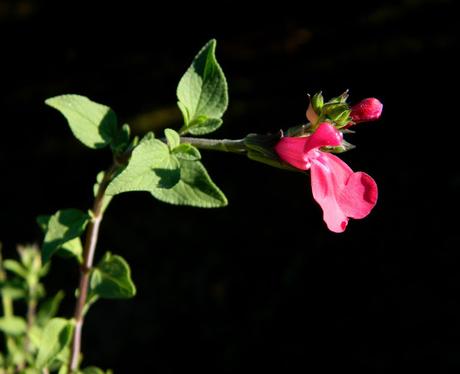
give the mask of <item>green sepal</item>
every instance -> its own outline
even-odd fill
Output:
[[[314,94],[312,98],[311,99],[311,103],[313,107],[313,109],[317,114],[321,113],[322,108],[324,103],[324,99],[322,93],[320,92],[315,94]]]

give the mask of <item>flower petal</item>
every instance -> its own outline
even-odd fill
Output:
[[[320,124],[314,133],[310,136],[305,139],[307,139],[304,150],[306,152],[325,146],[336,146],[340,145],[343,139],[343,135],[330,124],[326,122]]]
[[[321,156],[314,160],[311,167],[311,183],[313,196],[315,200],[321,207],[323,211],[323,218],[329,229],[334,232],[339,233],[343,232],[347,228],[348,218],[341,208],[336,198],[341,186],[343,186],[343,181],[344,177],[348,177],[346,169],[340,170],[338,174],[336,174],[336,165],[329,162],[329,158],[324,156],[330,154],[322,153]]]
[[[339,233],[345,230],[349,218],[361,219],[367,216],[376,204],[378,196],[378,189],[374,180],[368,174],[361,172],[353,172],[351,168],[339,158],[329,153],[321,152],[320,156],[312,160],[311,173],[311,181],[313,197],[321,207],[323,211],[323,218],[330,230]]]
[[[363,172],[357,172],[350,175],[345,187],[337,196],[337,200],[343,212],[349,217],[359,219],[366,217],[371,211],[377,202],[378,194],[378,190],[376,182],[367,174]]]
[[[277,143],[274,148],[280,159],[293,166],[297,168],[302,170],[306,170],[310,168],[310,163],[304,151],[305,145],[307,141],[307,137],[283,137]]]

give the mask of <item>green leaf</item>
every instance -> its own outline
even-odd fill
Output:
[[[65,293],[61,290],[61,291],[57,292],[54,296],[45,300],[41,305],[38,311],[37,316],[37,323],[40,325],[44,325],[52,318],[57,314],[60,304],[64,297]]]
[[[45,103],[61,112],[68,121],[70,127],[75,137],[88,147],[95,149],[102,148],[111,143],[117,132],[117,118],[114,112],[107,106],[93,102],[86,97],[72,94],[68,94],[47,99]]]
[[[202,135],[210,133],[216,130],[221,126],[223,122],[222,119],[221,119],[210,118],[203,121],[200,121],[190,127],[189,132],[194,135]]]
[[[27,326],[25,320],[22,318],[14,316],[9,316],[11,317],[0,317],[0,331],[1,331],[8,335],[18,336],[24,334],[26,331]]]
[[[167,142],[170,149],[171,150],[175,149],[176,147],[180,145],[180,136],[175,130],[171,129],[165,129],[164,131]]]
[[[56,254],[63,257],[75,257],[81,264],[82,260],[82,256],[83,248],[81,240],[79,237],[77,237],[63,244],[62,244],[61,248],[56,251]],[[40,228],[46,233],[48,229],[48,223],[52,216],[50,215],[41,215],[36,218],[36,220]],[[109,199],[109,197],[106,198]]]
[[[42,249],[42,254],[43,262],[46,263],[56,251],[60,249],[63,245],[71,240],[79,237],[84,231],[86,226],[90,219],[89,215],[86,213],[76,209],[65,209],[57,212],[50,218]]]
[[[8,281],[0,283],[0,293],[3,297],[7,297],[12,299],[13,300],[21,299],[26,297],[27,295],[26,289],[24,287],[26,286],[22,283],[20,284],[16,284],[15,280],[12,281],[8,280]]]
[[[179,163],[176,157],[170,154],[168,146],[159,140],[153,138],[153,134],[147,134],[133,151],[128,166],[117,176],[112,180],[107,189],[106,195],[115,195],[123,192],[136,191],[146,191],[151,192],[159,189],[170,188],[176,184],[180,177]]]
[[[216,59],[215,54],[216,42],[213,38],[200,51],[194,59],[192,64],[180,80],[177,90],[178,105],[184,117],[184,125],[182,132],[189,132],[196,135],[202,135],[216,130],[222,123],[221,118],[228,106],[228,89],[226,80],[223,72]]]
[[[52,318],[46,325],[43,331],[36,361],[36,367],[41,369],[48,366],[59,354],[63,350],[64,350],[71,340],[73,325],[71,321],[61,318]]]
[[[186,143],[183,143],[178,146],[172,150],[172,153],[179,159],[194,161],[199,160],[201,159],[201,155],[198,149],[190,144]]]
[[[156,189],[152,190],[153,196],[164,202],[177,205],[186,205],[205,208],[222,207],[228,204],[226,197],[212,181],[202,163],[198,161],[191,161],[180,159],[180,181],[173,187],[169,189]]]
[[[131,277],[131,273],[129,265],[127,263],[121,256],[113,255],[108,251],[93,271],[92,270],[90,281],[90,298],[95,295],[102,298],[113,299],[121,299],[133,297],[136,293],[136,289]]]
[[[29,275],[26,268],[24,268],[24,266],[18,262],[14,260],[13,260],[8,259],[3,261],[3,267],[7,270],[14,273],[22,278],[26,279]]]

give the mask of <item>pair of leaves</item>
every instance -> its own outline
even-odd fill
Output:
[[[44,242],[42,248],[42,258],[45,264],[59,249],[65,251],[68,255],[76,257],[80,262],[82,254],[82,245],[79,237],[84,231],[91,217],[85,212],[75,209],[65,209],[57,211],[53,216],[41,216],[37,217],[37,221],[40,226],[45,232]]]
[[[206,44],[195,57],[191,65],[179,82],[177,89],[178,106],[183,115],[184,123],[181,133],[190,133],[194,135],[203,135],[214,131],[220,127],[222,123],[222,116],[226,110],[228,105],[228,89],[226,80],[223,72],[216,59],[215,55],[216,41],[213,39]]]
[[[154,138],[153,134],[147,134],[134,150],[128,165],[109,185],[107,189],[107,195],[115,195],[123,192],[134,191],[149,191],[156,199],[172,204],[211,208],[225,206],[227,201],[224,195],[213,182],[199,159],[201,158],[199,151],[189,144],[180,144],[180,136],[173,130],[167,129],[165,133],[168,145],[159,140]]]
[[[224,74],[215,57],[216,42],[213,38],[198,52],[191,65],[179,82],[177,90],[178,105],[183,115],[184,121],[182,132],[197,135],[202,135],[214,131],[221,126],[222,122],[221,118],[228,106],[228,88]],[[94,149],[99,149],[110,145],[115,153],[123,152],[128,147],[130,136],[130,129],[126,124],[119,128],[116,114],[110,107],[92,101],[84,96],[68,94],[54,97],[47,99],[45,103],[61,112],[67,120],[74,136],[87,146]]]

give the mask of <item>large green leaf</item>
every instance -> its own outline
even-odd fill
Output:
[[[81,254],[81,244],[78,238],[78,242],[70,243],[69,242],[79,237],[84,231],[86,226],[90,219],[89,215],[86,213],[76,209],[65,209],[57,212],[52,216],[47,223],[47,228],[42,249],[42,254],[43,262],[47,262],[55,252],[65,245],[69,250],[70,252],[74,252],[78,257],[79,251]],[[45,220],[44,216],[38,220],[43,224]]]
[[[62,113],[68,121],[70,127],[75,137],[88,147],[95,149],[102,148],[110,144],[116,136],[118,140],[117,118],[114,112],[107,106],[92,101],[86,97],[72,94],[68,94],[50,98],[45,101],[46,104],[56,109]]]
[[[195,135],[201,135],[209,133],[217,129],[222,123],[221,118],[228,106],[228,89],[226,80],[223,72],[216,59],[215,54],[216,42],[213,38],[203,47],[194,59],[191,65],[181,79],[178,85],[177,90],[178,105],[184,117],[184,126],[182,130],[183,133],[188,132]]]
[[[151,133],[145,136],[139,144],[133,151],[128,166],[117,176],[112,181],[107,188],[106,195],[115,195],[123,192],[136,191],[146,191],[151,192],[158,189],[170,188],[178,182],[180,176],[179,163],[176,157],[170,154],[168,146],[159,140],[155,139]]]
[[[131,277],[131,273],[130,268],[126,261],[120,256],[111,254],[110,252],[107,252],[97,266],[92,270],[90,281],[90,298],[94,296],[110,299],[121,299],[133,297],[136,293],[136,289]]]
[[[71,321],[61,318],[52,318],[46,325],[42,333],[41,340],[36,361],[36,367],[41,369],[47,367],[66,347],[69,343],[72,335],[73,325]]]
[[[175,186],[169,189],[155,189],[151,191],[154,197],[164,202],[177,205],[186,205],[207,208],[222,207],[228,204],[226,197],[218,187],[212,181],[203,165],[200,161],[193,161],[180,159],[180,180]]]

